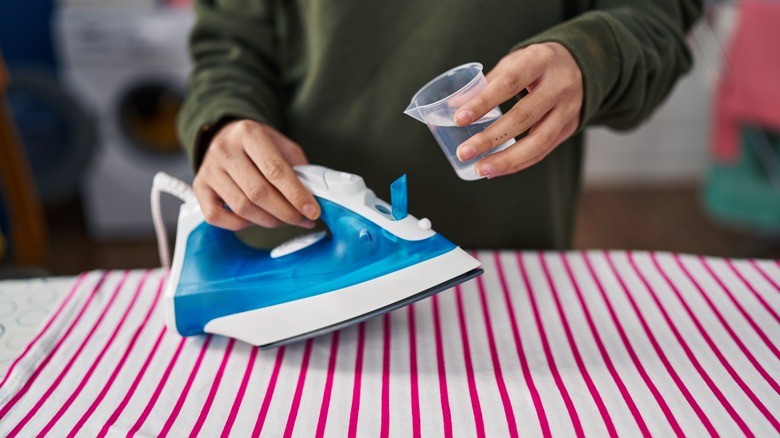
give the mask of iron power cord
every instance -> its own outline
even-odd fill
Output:
[[[166,268],[170,268],[170,253],[165,224],[163,220],[160,198],[160,193],[166,193],[174,196],[185,202],[197,202],[195,195],[190,185],[164,172],[159,172],[154,176],[151,194],[151,206],[152,216],[158,244],[159,255],[162,266]]]

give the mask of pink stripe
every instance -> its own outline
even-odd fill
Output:
[[[357,350],[356,355],[352,401],[349,421],[348,436],[352,438],[357,436],[357,431],[358,417],[360,405],[361,388],[362,370],[365,339],[365,323],[360,323],[358,327]]]
[[[580,286],[575,277],[565,253],[561,253],[560,257],[567,274],[576,294],[589,329],[592,334],[601,355],[612,379],[617,387],[637,425],[642,432],[642,436],[648,437],[651,436],[650,432],[644,419],[638,409],[631,394],[615,368],[613,363],[597,329],[584,298]],[[545,266],[545,273],[547,269]]]
[[[72,322],[62,337],[58,339],[54,347],[43,360],[37,369],[31,375],[25,384],[7,404],[0,409],[0,418],[1,420],[26,393],[34,382],[39,374],[43,371],[63,343],[69,336],[84,314],[109,274],[108,270],[100,278],[93,288],[88,299],[86,300],[81,309]]]
[[[504,411],[510,437],[514,438],[518,437],[518,431],[512,405],[506,387],[498,355],[493,331],[491,318],[482,277],[481,276],[476,279],[479,292],[483,318],[487,335],[493,369]],[[476,258],[479,254],[471,253]]]
[[[766,301],[756,290],[751,283],[747,281],[740,271],[739,272],[733,264],[731,260],[725,259],[726,263],[742,282],[746,286],[765,309],[769,313],[772,315],[776,322],[780,323],[780,317],[778,314]],[[721,280],[718,278],[719,284]]]
[[[438,306],[438,296],[432,295],[432,307],[436,348],[437,370],[438,377],[443,421],[443,427],[445,438],[451,438],[453,435],[452,421],[447,386],[445,360],[443,350],[443,345],[441,329],[441,325]]]
[[[455,294],[459,324],[461,335],[467,381],[476,430],[476,434],[479,438],[485,436],[484,422],[481,410],[481,406],[475,380],[468,336],[467,326],[463,309],[461,289],[460,286],[455,286]]]
[[[160,332],[150,353],[147,357],[141,369],[131,385],[125,396],[118,406],[109,418],[107,422],[103,427],[98,435],[101,436],[105,436],[124,410],[130,399],[134,394],[139,384],[156,353],[166,332],[165,326],[160,331]],[[183,344],[183,339],[176,353],[177,355]],[[165,383],[165,379],[161,379],[161,384]],[[148,405],[146,409],[152,409]]]
[[[312,340],[307,340],[305,346],[301,367],[297,384],[293,399],[292,405],[289,413],[283,437],[288,438],[292,436],[297,415],[300,405],[309,363],[312,347]]]
[[[230,358],[231,353],[235,343],[235,339],[230,339],[227,345],[226,349],[206,400],[197,420],[190,434],[190,437],[197,437],[200,432],[213,404],[214,399],[219,388],[220,383],[224,374],[225,369]]]
[[[758,409],[773,426],[776,431],[780,432],[780,424],[768,410],[764,404],[758,399],[753,391],[746,385],[744,381],[734,369],[708,334],[675,286],[672,287],[677,296],[705,340],[729,374]],[[715,315],[727,331],[741,347],[746,355],[749,355],[746,349],[726,321],[712,303],[698,282],[689,272],[680,259],[679,255],[675,254],[674,259],[679,267],[685,274],[704,298]],[[650,255],[656,267],[660,270],[662,269],[656,258],[654,253]],[[665,279],[671,284],[671,282],[665,272],[661,272]],[[750,431],[745,424],[746,434]],[[751,354],[748,359],[752,358]]]
[[[69,432],[68,437],[75,437],[94,412],[99,404],[101,403],[112,386],[117,376],[122,369],[128,357],[132,351],[143,329],[147,327],[150,318],[153,312],[156,308],[165,282],[166,276],[162,276],[158,284],[156,294],[141,324],[137,326],[120,360],[106,383],[98,395],[76,424],[73,429]]]
[[[516,253],[516,259],[529,297],[537,327],[548,364],[555,383],[563,400],[574,429],[576,436],[583,437],[584,433],[577,413],[567,389],[564,384],[556,366],[554,358],[552,354],[538,307],[534,296],[533,289],[524,264],[521,253]]]
[[[380,437],[385,438],[389,437],[390,404],[389,397],[390,375],[391,345],[391,327],[390,314],[386,313],[383,317],[383,359],[382,382],[381,409],[380,432]]]
[[[65,298],[59,305],[54,314],[49,319],[44,327],[24,349],[22,353],[14,361],[11,365],[0,383],[0,388],[2,388],[12,373],[17,364],[27,355],[32,348],[49,329],[60,314],[73,297],[75,293],[85,280],[88,274],[86,272],[79,275],[70,289]]]
[[[618,280],[625,295],[629,301],[656,353],[667,371],[683,395],[711,436],[717,436],[717,432],[711,422],[685,385],[672,365],[654,335],[635,300],[613,262],[610,253],[606,252],[605,257],[611,269]],[[666,417],[679,437],[685,435],[669,410],[670,417]],[[653,393],[659,403],[665,403],[665,402],[653,385]]]
[[[754,330],[758,336],[775,356],[775,358],[780,359],[780,352],[775,346],[763,330],[761,329],[753,318],[737,300],[731,290],[711,268],[704,258],[699,258],[699,260],[704,267],[720,286],[740,313]],[[709,298],[705,298],[709,303]],[[713,307],[711,303],[709,307]]]
[[[331,346],[328,367],[326,382],[324,390],[316,432],[316,437],[323,437],[328,417],[328,414],[332,391],[335,369],[337,361],[339,338],[339,332],[335,331],[332,336]]]
[[[100,326],[105,316],[111,308],[130,273],[125,271],[116,288],[110,298],[106,306],[101,313],[97,320],[81,343],[77,350],[58,375],[54,382],[49,386],[41,398],[35,404],[16,427],[7,435],[10,437],[16,436],[37,413],[40,408],[50,397],[71,369],[73,364],[78,358],[94,334]]]
[[[539,394],[534,382],[526,356],[523,350],[522,341],[519,333],[519,329],[509,288],[504,273],[503,266],[501,262],[499,252],[494,252],[494,259],[505,302],[511,325],[516,350],[523,374],[524,379],[531,395],[543,436],[547,438],[552,436],[545,410]]]
[[[628,257],[629,262],[651,295],[653,299],[673,333],[678,343],[682,348],[694,367],[721,404],[734,419],[740,424],[740,428],[747,429],[742,427],[744,423],[738,416],[728,401],[703,368],[694,354],[682,336],[655,292],[654,288],[651,286],[636,264],[633,258],[633,253],[629,252]],[[661,272],[665,279],[665,273]],[[675,287],[669,283],[673,289]]]
[[[410,356],[410,380],[412,427],[413,438],[421,438],[421,425],[419,395],[418,370],[417,359],[417,346],[415,320],[415,311],[414,304],[409,304],[408,309]]]
[[[606,305],[612,321],[635,367],[646,385],[654,397],[670,425],[675,432],[677,436],[684,436],[684,434],[665,400],[651,380],[634,349],[622,325],[619,320],[615,311],[602,284],[591,263],[587,253],[583,252],[582,256],[587,268],[599,291],[602,298]],[[621,393],[625,399],[631,400],[629,407],[643,434],[647,437],[650,433],[636,405],[621,380],[619,380]],[[584,298],[580,296],[580,303],[583,308],[586,306]],[[565,261],[570,276],[573,278],[568,262],[569,261]],[[596,334],[595,326],[592,326],[593,333]],[[616,370],[612,376],[617,376]],[[605,349],[603,354],[607,354]],[[600,338],[598,342],[601,343]]]
[[[780,292],[780,284],[779,284],[769,276],[767,272],[762,268],[760,266],[756,261],[751,259],[749,261],[751,265],[764,279],[772,285],[777,292]]]
[[[264,396],[262,405],[254,428],[252,434],[253,437],[258,437],[260,434],[264,425],[270,405],[274,393],[285,352],[285,347],[283,346],[278,348],[277,358]]]
[[[121,330],[128,316],[131,312],[138,300],[141,291],[150,273],[146,271],[141,278],[130,302],[111,335],[98,355],[92,363],[79,383],[76,389],[69,397],[41,431],[40,435],[46,435],[51,429],[61,418],[65,411],[69,409],[75,398],[81,394],[85,385],[91,378],[94,371],[101,362],[107,351],[113,343],[117,335]],[[119,293],[119,289],[116,290],[115,295]],[[154,302],[151,306],[154,307]]]
[[[716,281],[742,315],[768,348],[772,351],[776,358],[780,360],[780,352],[741,304],[736,299],[734,295],[731,291],[703,258],[700,258],[699,261]],[[700,292],[721,321],[724,326],[743,352],[754,366],[770,385],[774,388],[776,392],[780,393],[780,388],[775,380],[769,376],[762,366],[758,363],[752,354],[747,349],[739,338],[728,325],[722,317],[720,313],[715,309],[714,305],[706,294],[700,288]],[[735,270],[745,284],[748,285],[743,277]],[[734,269],[729,262],[729,266]]]
[[[610,415],[598,390],[592,380],[588,372],[572,334],[570,326],[563,308],[561,304],[557,289],[553,281],[543,252],[539,252],[538,257],[549,287],[552,293],[557,310],[563,324],[564,331],[579,371],[583,378],[594,402],[595,403],[610,436],[614,437],[618,435]],[[641,426],[645,426],[640,416],[637,422],[644,433],[647,430]],[[636,409],[631,399],[630,407]],[[649,436],[648,430],[645,436]]]
[[[186,382],[172,411],[158,436],[163,437],[167,436],[171,429],[175,421],[180,413],[184,403],[188,396],[191,388],[199,370],[208,347],[212,338],[211,334],[206,336],[198,356]],[[142,423],[138,421],[134,427],[133,433],[139,430]]]
[[[221,435],[222,438],[226,438],[230,436],[231,430],[235,422],[237,415],[242,403],[247,389],[248,383],[254,367],[259,348],[255,346],[250,348],[251,352],[238,392],[232,406]]]

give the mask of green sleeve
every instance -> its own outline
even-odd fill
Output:
[[[567,47],[581,68],[583,76],[584,96],[580,127],[589,124],[602,124],[618,129],[633,128],[649,115],[669,93],[677,79],[691,68],[692,57],[685,40],[685,34],[702,12],[702,0],[597,0],[583,13],[520,44],[516,48],[543,42],[557,42]]]
[[[190,78],[188,96],[178,118],[178,130],[181,141],[195,168],[199,166],[212,132],[225,120],[236,117],[252,119],[279,128],[281,122],[279,98],[278,50],[272,2],[252,0],[195,0],[194,5],[197,21],[190,38],[190,50],[195,66]]]

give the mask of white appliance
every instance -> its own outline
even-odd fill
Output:
[[[163,8],[135,1],[120,4],[114,0],[110,5],[62,4],[54,23],[64,82],[96,123],[99,141],[96,152],[84,176],[81,190],[88,230],[91,236],[100,239],[124,239],[153,236],[149,196],[154,174],[162,170],[189,182],[193,177],[191,166],[178,145],[175,132],[175,116],[184,94],[191,63],[187,50],[187,41],[195,16],[189,7]],[[167,225],[175,229],[176,203],[172,201],[164,206]]]

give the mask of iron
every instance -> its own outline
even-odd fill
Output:
[[[185,201],[180,208],[173,261],[164,294],[166,325],[183,336],[210,333],[232,337],[263,348],[275,347],[338,330],[404,306],[447,289],[480,275],[482,271],[480,262],[432,229],[429,219],[417,219],[406,211],[407,192],[405,175],[391,186],[391,205],[380,199],[366,185],[360,176],[315,165],[295,166],[295,172],[321,206],[322,218],[330,231],[303,235],[271,250],[253,248],[240,241],[233,232],[207,224],[190,188],[164,174],[156,177],[152,197],[154,215],[159,216],[159,193],[163,191],[176,194]],[[164,228],[158,228],[162,260],[168,260]]]

